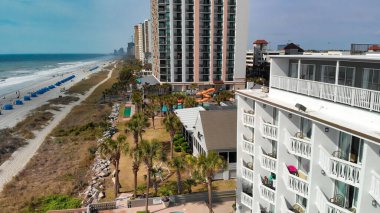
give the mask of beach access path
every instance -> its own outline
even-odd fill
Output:
[[[29,161],[35,154],[38,150],[40,146],[45,140],[50,133],[66,116],[73,108],[78,105],[92,94],[96,88],[107,81],[111,77],[113,72],[116,67],[116,63],[113,69],[109,72],[107,78],[103,80],[99,83],[93,87],[84,95],[79,95],[79,100],[68,105],[63,106],[60,111],[54,112],[54,118],[42,130],[35,132],[36,137],[34,139],[28,140],[28,144],[20,148],[13,153],[11,157],[0,166],[0,192],[1,192],[5,184],[9,182],[15,176],[22,171]]]

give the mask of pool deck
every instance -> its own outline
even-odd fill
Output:
[[[208,213],[209,211],[207,206],[205,202],[190,202],[192,203],[187,203],[182,205],[165,208],[161,205],[157,205],[149,206],[149,209],[151,213],[169,213],[179,211],[177,212],[190,213]],[[233,213],[232,206],[234,202],[235,201],[226,201],[224,202],[214,203],[213,207],[213,211],[216,213]],[[129,208],[112,210],[100,211],[100,213],[135,213],[138,211],[144,211],[146,207],[136,207],[134,208]]]

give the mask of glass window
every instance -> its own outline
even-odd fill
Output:
[[[353,67],[346,67],[342,66],[338,68],[340,69],[339,70],[338,83],[340,85],[350,86],[354,86],[355,76],[355,68]]]
[[[289,71],[288,76],[294,78],[298,78],[298,63],[292,63],[291,62]]]
[[[297,195],[296,196],[296,203],[306,209],[307,207],[307,199],[301,196]]]
[[[310,139],[312,135],[312,122],[309,120],[302,117],[301,120],[300,129],[303,136],[304,137],[306,137]]]
[[[335,78],[336,70],[336,66],[324,65],[322,65],[322,82],[328,83],[335,84]]]
[[[302,64],[301,67],[301,77],[300,77],[301,79],[310,80],[315,80],[315,65],[313,64]]]
[[[362,88],[367,89],[380,91],[380,69],[376,69],[366,68],[368,69],[364,69],[362,83]]]
[[[272,114],[273,118],[273,125],[278,125],[278,109],[277,108],[273,108],[273,116]]]
[[[228,161],[228,152],[219,152],[219,156],[223,157],[224,160]]]
[[[236,163],[237,161],[237,156],[236,152],[229,152],[229,163]]]

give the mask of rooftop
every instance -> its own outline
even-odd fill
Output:
[[[349,133],[376,143],[380,143],[380,131],[379,127],[380,119],[380,114],[375,112],[370,112],[366,110],[356,108],[318,99],[307,96],[279,90],[271,88],[269,93],[263,93],[260,89],[246,90],[240,90],[236,92],[242,95],[276,107],[282,109],[291,113],[299,115],[324,125],[343,130]],[[304,105],[307,109],[305,113],[300,111],[294,106],[298,103]]]
[[[200,111],[204,111],[206,110],[202,107],[193,107],[195,108],[191,108],[179,109],[174,111],[187,131],[188,131],[192,132],[196,122],[196,120]]]
[[[206,145],[208,150],[217,150],[232,149],[236,149],[237,127],[236,128],[237,118],[237,109],[233,110],[221,110],[201,111],[200,116],[203,128],[205,140],[206,140]]]
[[[269,43],[265,40],[257,40],[252,44],[267,44]]]
[[[341,60],[360,61],[376,61],[380,62],[380,57],[375,55],[274,55],[276,56],[271,56],[271,58],[278,58],[297,59],[306,59],[314,60],[312,59],[319,60]]]

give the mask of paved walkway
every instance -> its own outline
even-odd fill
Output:
[[[105,82],[112,76],[113,70],[108,73],[107,78],[102,81],[89,90],[85,95],[81,96],[79,100],[75,102],[65,106],[61,108],[59,112],[53,112],[55,115],[53,120],[42,130],[35,133],[36,137],[33,139],[28,141],[28,144],[22,147],[15,151],[9,159],[0,166],[0,193],[4,186],[8,182],[21,171],[23,170],[26,165],[38,150],[40,146],[45,140],[45,139],[50,133],[67,115],[72,109],[74,107],[80,104],[84,100],[92,94],[96,88]]]
[[[174,212],[183,213],[209,213],[208,207],[207,206],[205,202],[190,202],[192,203],[187,203],[182,205],[166,208],[165,209],[162,205],[158,205],[150,206],[149,209],[151,213],[170,213]],[[226,202],[215,203],[213,209],[214,213],[233,213],[232,205],[234,204],[234,201],[224,201]],[[104,211],[100,211],[100,213],[135,213],[138,211],[144,211],[146,207],[134,207],[136,208],[122,209],[110,210]]]

